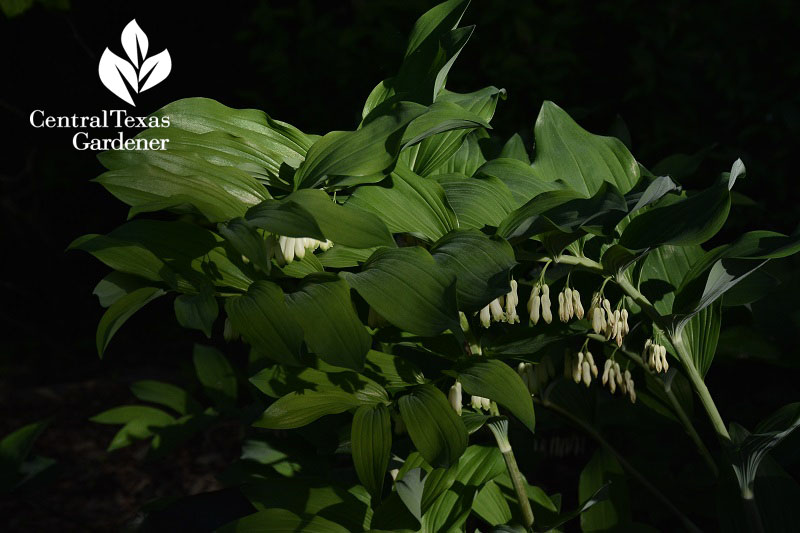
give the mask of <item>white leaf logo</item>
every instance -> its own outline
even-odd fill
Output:
[[[123,48],[130,61],[115,54],[107,48],[101,57],[98,70],[101,81],[112,93],[131,105],[136,106],[130,92],[139,93],[149,89],[161,82],[170,74],[172,64],[170,54],[166,49],[160,53],[147,58],[149,42],[147,37],[134,18],[122,31],[121,40]]]

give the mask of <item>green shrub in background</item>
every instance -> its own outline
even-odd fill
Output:
[[[647,489],[654,505],[667,509],[684,529],[700,530],[658,487],[657,475],[636,470],[602,435],[604,404],[618,415],[648,409],[681,424],[720,490],[707,492],[709,510],[720,504],[720,527],[788,530],[779,495],[766,484],[764,500],[757,479],[765,454],[800,423],[800,404],[787,405],[750,432],[723,420],[703,379],[715,357],[723,306],[747,305],[764,294],[763,264],[800,251],[800,237],[756,230],[711,251],[701,247],[725,224],[731,205],[731,190],[746,171],[738,160],[706,190],[686,191],[668,176],[656,176],[637,162],[621,141],[587,133],[554,103],[544,102],[535,125],[532,155],[516,135],[504,143],[492,138],[490,122],[505,91],[492,86],[462,95],[445,88],[448,73],[474,28],[457,26],[469,2],[450,0],[431,9],[415,23],[398,75],[379,83],[368,97],[357,129],[312,136],[256,110],[235,110],[203,97],[177,101],[154,113],[170,117],[171,127],[142,131],[141,138],[170,138],[167,151],[117,151],[100,154],[107,171],[96,180],[130,208],[130,220],[107,235],[85,235],[70,246],[88,252],[114,270],[94,290],[106,310],[97,329],[97,349],[101,356],[119,327],[147,303],[170,294],[180,325],[251,347],[246,365],[235,365],[218,349],[196,345],[193,360],[203,399],[167,382],[139,381],[132,386],[137,398],[152,405],[119,406],[94,417],[96,422],[122,425],[110,449],[152,437],[151,453],[162,456],[221,418],[239,420],[247,429],[241,460],[221,477],[249,503],[236,514],[203,503],[205,526],[234,531],[439,531],[464,530],[468,520],[483,530],[555,530],[578,515],[583,530],[650,529],[632,521],[623,471]],[[581,474],[578,509],[562,510],[561,498],[520,473],[514,451],[531,450],[536,423],[534,405],[556,413],[595,437],[602,446]],[[302,445],[281,450],[276,430],[296,431],[306,443],[334,443],[329,462]],[[718,437],[710,441],[694,428],[691,414],[696,397]],[[765,461],[771,479],[787,479],[776,462]],[[794,482],[781,492],[789,500],[798,493]],[[730,481],[735,478],[739,496],[731,499]],[[663,419],[664,433],[676,429]]]

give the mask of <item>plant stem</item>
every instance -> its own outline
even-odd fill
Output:
[[[674,411],[687,433],[694,443],[715,477],[719,475],[719,470],[708,449],[697,432],[694,426],[675,395],[671,389],[667,388],[663,381],[659,379],[655,381],[661,385]],[[619,351],[642,367],[645,372],[652,372],[637,353],[631,351],[620,347]],[[604,336],[592,333],[588,333],[587,338],[605,342],[606,340]]]
[[[520,509],[523,519],[523,525],[527,531],[532,531],[532,527],[534,522],[534,517],[525,486],[525,481],[519,469],[511,446],[508,437],[508,420],[504,417],[499,417],[499,410],[495,402],[491,402],[491,413],[497,418],[492,419],[487,425],[495,437],[498,447],[503,457],[514,489],[519,503]]]
[[[619,275],[614,278],[621,289],[643,309],[653,321],[661,326],[666,331],[670,341],[678,352],[678,356],[686,371],[691,383],[702,403],[718,436],[724,443],[730,441],[730,436],[718,410],[704,381],[695,367],[688,352],[682,342],[680,335],[675,333],[667,324],[663,324],[664,319],[647,298],[624,276]],[[551,259],[558,263],[574,265],[600,274],[604,273],[603,265],[588,258],[568,255],[561,255]],[[544,258],[543,261],[551,258]]]
[[[534,397],[534,402],[557,413],[566,418],[579,427],[593,438],[604,448],[616,458],[620,465],[646,489],[649,491],[667,507],[670,511],[676,515],[686,528],[687,530],[698,533],[702,531],[684,514],[660,491],[653,485],[614,448],[602,436],[595,428],[590,425],[561,407],[548,401]]]

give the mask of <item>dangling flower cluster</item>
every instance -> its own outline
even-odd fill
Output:
[[[456,381],[451,387],[449,391],[448,398],[450,404],[456,413],[460,416],[462,413],[462,386],[460,382]]]
[[[642,359],[647,362],[650,369],[660,373],[661,371],[666,372],[669,368],[669,364],[666,355],[666,348],[662,345],[656,344],[653,340],[648,339],[645,344],[642,354]]]
[[[552,360],[549,355],[544,355],[538,365],[534,365],[530,363],[520,362],[517,368],[517,371],[527,388],[531,394],[537,394],[544,389],[547,384],[555,375],[555,370]]]
[[[586,387],[590,386],[593,377],[597,378],[598,371],[592,355],[584,346],[584,350],[574,356],[567,350],[565,353],[564,366],[565,376],[572,379],[577,384],[582,381]]]
[[[602,381],[603,385],[608,384],[611,393],[615,394],[618,385],[623,394],[627,394],[633,404],[636,402],[635,384],[630,372],[627,368],[623,373],[618,363],[611,359],[607,359],[604,365],[604,370],[602,376]]]
[[[330,240],[321,241],[311,238],[298,238],[282,236],[272,236],[271,250],[273,255],[280,265],[292,263],[294,259],[302,260],[307,252],[313,252],[318,248],[326,252],[333,244]]]
[[[579,293],[577,290],[567,287],[558,295],[559,307],[559,317],[562,322],[567,322],[574,317],[582,319],[584,315],[584,309],[581,302]]]
[[[628,322],[629,313],[626,308],[618,309],[612,311],[610,301],[607,299],[602,298],[601,294],[596,292],[593,296],[588,313],[588,317],[591,321],[593,330],[597,334],[605,334],[607,340],[615,340],[617,345],[621,347],[623,342],[623,338],[629,333],[630,329]]]
[[[481,324],[484,328],[488,328],[492,322],[506,322],[510,324],[520,323],[516,308],[519,302],[517,281],[512,278],[510,282],[511,290],[507,295],[499,297],[493,300],[479,312],[479,316]]]
[[[477,410],[489,411],[491,403],[490,399],[478,396],[473,395],[471,398],[471,407]]]
[[[527,306],[531,321],[534,325],[537,324],[540,318],[544,320],[548,324],[552,322],[551,304],[548,285],[540,282],[534,285]]]

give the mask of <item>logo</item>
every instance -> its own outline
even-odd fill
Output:
[[[130,105],[136,106],[130,92],[137,94],[146,91],[164,80],[170,73],[172,64],[170,55],[167,49],[148,58],[148,38],[134,19],[126,25],[121,34],[121,41],[123,49],[129,58],[130,62],[112,52],[109,48],[106,48],[99,62],[99,76],[103,84],[115,95]]]

